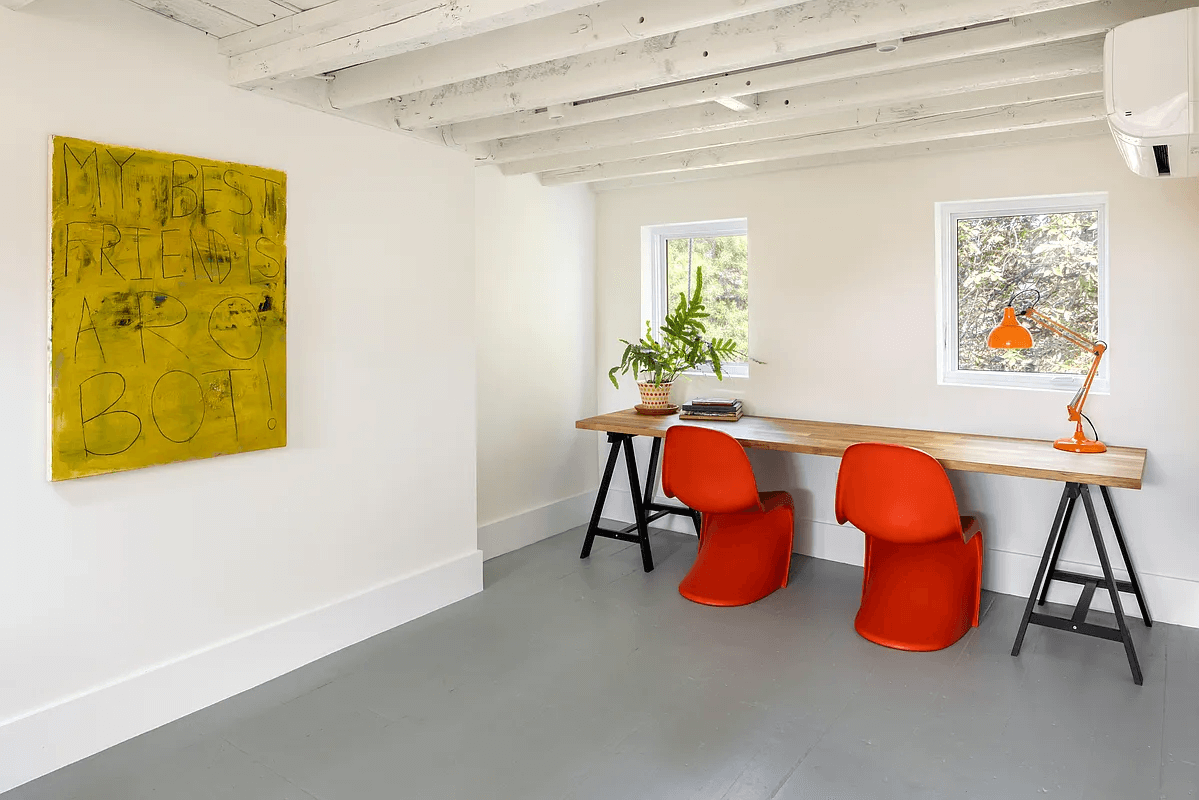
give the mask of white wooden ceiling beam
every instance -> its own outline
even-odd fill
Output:
[[[1026,13],[1085,4],[1084,0],[824,0],[814,0],[800,5],[744,17],[733,23],[695,28],[626,46],[524,68],[401,97],[399,123],[405,128],[431,127],[627,91],[795,58],[825,53],[839,49],[986,22]]]
[[[352,25],[372,15],[393,11],[418,8],[417,0],[333,0],[329,2],[318,3],[313,7],[282,21],[266,25],[221,39],[219,47],[221,53],[228,56],[238,55],[299,38],[306,35],[332,31],[338,25]]]
[[[757,94],[757,111],[740,114],[710,103],[496,141],[484,151],[492,160],[502,163],[631,144],[661,141],[703,133],[732,133],[731,129],[758,128],[764,124],[871,106],[895,106],[966,92],[1097,73],[1102,71],[1102,39],[1094,38],[920,67],[863,78],[853,78]]]
[[[596,193],[688,183],[704,180],[726,179],[838,165],[873,162],[973,150],[1024,145],[1058,140],[1111,136],[1106,122],[1085,122],[1071,125],[1027,129],[1001,133],[889,146],[860,150],[751,163],[703,170],[663,173],[593,182],[589,185]]]
[[[328,4],[258,28],[257,40],[270,43],[229,56],[229,81],[238,86],[260,85],[275,79],[293,79],[324,73],[373,60],[470,37],[589,5],[588,0],[543,0],[527,3],[510,0],[473,0],[469,4],[451,0],[336,0]],[[249,35],[226,44],[226,51],[241,47]]]
[[[161,15],[219,37],[233,34],[252,28],[252,22],[223,9],[198,0],[130,0],[135,4]]]
[[[795,140],[816,135],[904,121],[1059,100],[1067,98],[1100,97],[1102,93],[1102,76],[1095,74],[1071,78],[965,92],[926,100],[847,109],[821,115],[655,140],[584,151],[558,154],[502,164],[501,169],[507,175],[550,172],[576,168],[592,164],[620,162],[710,148],[786,139]]]
[[[552,119],[545,113],[519,112],[450,125],[445,130],[447,139],[467,145],[708,102],[715,97],[750,92],[764,92],[858,76],[863,76],[972,56],[1005,51],[1103,33],[1117,25],[1139,17],[1191,7],[1195,0],[1125,0],[1116,3],[1104,2],[1014,19],[1011,23],[983,27],[904,42],[899,52],[883,55],[872,49],[832,55],[778,66],[759,68],[733,75],[645,90],[629,95],[568,106],[560,119]]]
[[[364,31],[371,22],[383,20],[390,14],[395,18],[420,12],[422,5],[420,0],[324,0],[318,3],[308,0],[304,3],[291,3],[299,7],[305,6],[302,12],[286,19],[223,38],[219,44],[220,53],[229,56],[240,55],[315,34],[323,34],[327,38]],[[543,16],[583,7],[588,4],[588,0],[578,3],[567,1],[547,4]],[[460,5],[451,0],[442,5]]]
[[[647,0],[609,0],[573,11],[457,41],[355,66],[336,72],[329,97],[339,107],[355,106],[544,62],[579,55],[685,29],[719,23],[761,11],[774,10],[794,4],[796,0],[674,0],[670,2],[651,2]]]
[[[292,16],[296,13],[295,9],[273,0],[209,0],[210,4],[215,5],[231,13],[256,25],[261,25]]]
[[[597,163],[571,169],[541,173],[539,177],[544,185],[557,185],[684,170],[701,170],[715,167],[858,150],[876,147],[1007,132],[1021,129],[1074,124],[1104,119],[1105,113],[1102,97],[1087,97],[1057,100],[865,127],[853,130],[704,149],[675,154],[608,163]]]
[[[423,141],[443,146],[448,144],[442,140],[440,133],[434,130],[420,131],[409,131],[398,128],[394,120],[394,116],[385,109],[361,109],[339,110],[330,105],[327,95],[327,82],[319,78],[306,78],[293,81],[281,82],[252,89],[256,94],[272,97],[311,109]]]

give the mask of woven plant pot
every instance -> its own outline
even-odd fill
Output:
[[[670,407],[669,395],[673,384],[669,382],[658,384],[647,382],[638,382],[643,407],[651,409],[664,409]]]

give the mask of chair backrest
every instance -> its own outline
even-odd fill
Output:
[[[663,461],[662,482],[664,494],[678,499],[691,508],[706,513],[726,513],[762,508],[752,468],[744,449],[733,437],[721,431],[685,425],[675,425],[667,430]]]
[[[940,463],[923,451],[897,445],[877,443],[854,444],[845,451],[838,476],[836,495],[836,515],[839,523],[851,522],[868,535],[895,542],[916,543],[940,540],[954,533],[961,534],[961,523],[955,496],[947,475]]]

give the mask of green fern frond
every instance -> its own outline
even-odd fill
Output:
[[[707,329],[703,321],[709,317],[702,299],[703,271],[701,267],[696,269],[695,285],[690,298],[684,293],[679,293],[679,300],[673,312],[668,312],[656,338],[650,322],[646,321],[645,336],[635,343],[620,339],[625,346],[620,365],[609,370],[610,381],[618,388],[617,374],[632,374],[636,380],[643,374],[649,375],[654,383],[659,384],[673,381],[679,374],[710,363],[716,378],[723,380],[723,362],[749,356],[738,351],[734,340],[727,338],[705,339]]]

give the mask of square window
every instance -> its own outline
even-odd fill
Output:
[[[646,227],[643,231],[646,253],[647,287],[649,291],[648,316],[655,332],[659,330],[668,312],[678,305],[682,293],[690,296],[694,289],[697,270],[702,268],[704,281],[702,296],[709,317],[705,322],[709,338],[729,338],[736,342],[738,351],[749,352],[749,268],[747,219]],[[742,361],[721,364],[725,376],[748,377],[748,364]],[[696,374],[711,374],[710,368],[696,370]]]
[[[1026,319],[1020,320],[1032,333],[1033,348],[1025,350],[1000,350],[987,347],[987,335],[1000,320],[1002,312],[1016,294],[1031,289],[1040,294],[1037,310],[1090,341],[1106,339],[1106,195],[1085,195],[938,204],[939,252],[939,376],[941,384],[1077,390],[1095,359],[1091,353]],[[1103,360],[1091,391],[1108,392],[1107,359]],[[1029,293],[1019,307],[1036,296]]]

